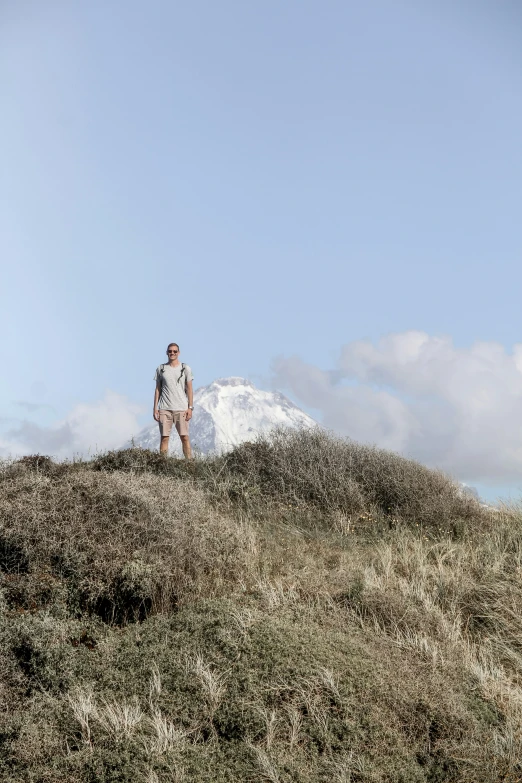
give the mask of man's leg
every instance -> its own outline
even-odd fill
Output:
[[[169,439],[173,420],[173,414],[171,411],[162,409],[159,413],[160,444],[160,453],[167,456],[168,452]]]
[[[191,459],[192,457],[190,440],[188,435],[180,435],[184,457],[187,459]]]

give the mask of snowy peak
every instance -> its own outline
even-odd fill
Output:
[[[220,378],[215,380],[208,386],[203,388],[207,389],[211,388],[215,386],[220,387],[226,387],[245,386],[254,389],[256,388],[253,383],[242,377],[233,376],[226,378]]]
[[[269,392],[258,389],[252,382],[240,377],[218,378],[207,386],[199,388],[194,395],[194,413],[191,425],[191,441],[194,449],[204,454],[225,452],[242,442],[255,439],[258,435],[267,433],[275,427],[314,427],[317,423],[279,392]],[[158,426],[153,424],[140,432],[133,440],[134,444],[146,448],[157,449],[159,441]],[[169,452],[173,454],[180,454],[180,446],[179,439],[174,432],[170,439]]]

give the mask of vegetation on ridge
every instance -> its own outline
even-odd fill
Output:
[[[236,781],[308,782],[485,783],[522,781],[522,588],[522,533],[520,512],[506,508],[492,515],[445,476],[390,453],[337,439],[319,431],[283,432],[237,448],[227,456],[185,462],[137,449],[106,453],[91,461],[59,464],[38,455],[0,466],[0,778],[7,783],[131,783]]]

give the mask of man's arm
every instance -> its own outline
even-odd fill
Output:
[[[160,385],[159,380],[156,385],[154,396],[153,412],[153,416],[156,421],[159,421],[159,414],[158,405],[160,394]]]
[[[186,419],[189,420],[192,416],[192,410],[189,408],[193,406],[193,384],[192,380],[188,381],[187,380],[186,389],[188,400],[188,405],[190,406],[186,413]]]

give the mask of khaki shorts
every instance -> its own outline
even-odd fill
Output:
[[[166,437],[170,436],[173,423],[174,423],[177,431],[180,436],[184,436],[189,434],[189,423],[185,417],[186,411],[175,411],[163,409],[159,409],[159,427],[161,436]]]

